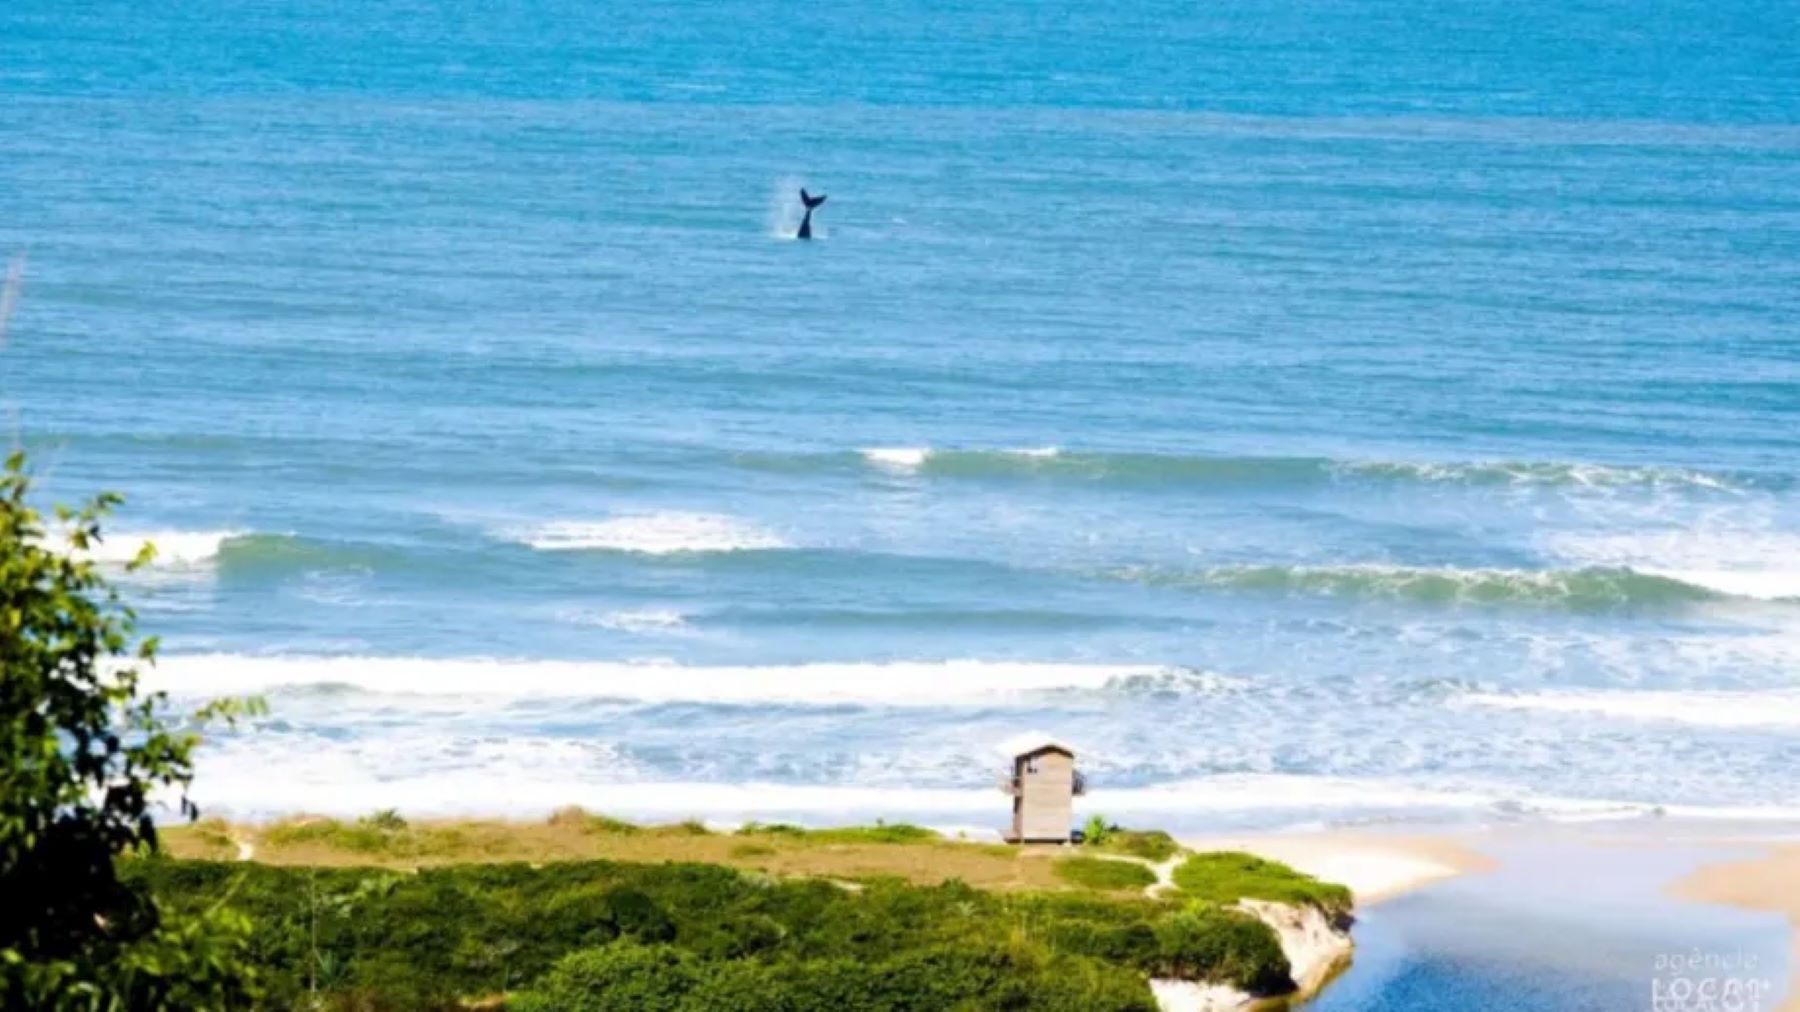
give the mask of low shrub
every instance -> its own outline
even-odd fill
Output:
[[[359,853],[380,853],[390,849],[392,834],[376,826],[360,823],[346,824],[334,819],[310,818],[276,823],[265,830],[262,837],[273,845],[288,846],[314,843]]]
[[[1098,848],[1103,850],[1141,858],[1155,862],[1162,862],[1176,855],[1180,848],[1178,843],[1168,833],[1158,830],[1145,831],[1121,829],[1113,827]]]
[[[629,822],[597,813],[591,813],[577,806],[571,806],[556,810],[549,818],[548,823],[553,826],[571,826],[585,833],[616,835],[635,835],[642,832],[642,828]]]
[[[679,1012],[688,1008],[687,999],[704,977],[705,970],[691,954],[666,945],[646,946],[629,943],[578,951],[562,958],[532,989],[509,999],[508,1008],[514,1012],[623,1012]]]
[[[453,864],[407,872],[362,868],[317,868],[156,858],[126,861],[121,871],[177,911],[199,911],[225,903],[252,922],[251,948],[269,1009],[306,1005],[315,979],[327,1007],[434,1009],[526,988],[549,1008],[575,979],[614,962],[573,962],[561,979],[545,976],[579,951],[627,946],[675,951],[603,957],[645,961],[644,1004],[674,993],[711,995],[736,987],[745,998],[696,1006],[729,1010],[912,1008],[1148,1009],[1146,974],[1265,984],[1289,973],[1272,930],[1252,918],[1187,912],[1172,902],[1102,891],[993,894],[953,881],[931,887],[866,877],[853,890],[823,879],[779,879],[708,864],[590,861]],[[1145,869],[1123,862],[1096,861],[1138,873]],[[932,990],[965,980],[970,990]]]
[[[391,832],[406,829],[408,824],[405,819],[399,815],[397,809],[389,808],[376,811],[357,820],[360,825],[380,831]]]
[[[1346,887],[1321,881],[1282,864],[1240,852],[1227,851],[1194,854],[1176,867],[1172,877],[1181,894],[1190,898],[1226,906],[1246,898],[1317,907],[1333,920],[1347,917],[1352,907],[1352,895]]]
[[[1117,827],[1113,826],[1101,814],[1093,814],[1085,822],[1082,832],[1084,845],[1093,846],[1103,846]]]
[[[1063,951],[1090,956],[1109,962],[1139,967],[1148,971],[1156,968],[1159,945],[1151,920],[1147,918],[1118,924],[1100,924],[1083,920],[1061,921],[1055,923],[1048,933],[1055,948]]]
[[[521,1012],[614,1012],[627,1009],[651,1012],[841,1012],[846,1009],[917,1010],[921,1012],[1032,1009],[1047,1012],[1151,1012],[1157,1007],[1142,977],[1080,957],[1061,957],[1033,947],[985,945],[938,946],[872,962],[841,959],[800,959],[777,963],[737,960],[708,963],[669,946],[646,947],[623,942],[566,956],[530,990],[515,996],[508,1006]]]
[[[762,823],[751,821],[737,830],[738,835],[775,837],[792,840],[819,843],[844,844],[872,843],[893,844],[916,843],[939,840],[943,837],[936,832],[923,827],[902,823],[811,829],[784,823]]]
[[[1091,857],[1075,856],[1058,859],[1053,866],[1054,873],[1061,879],[1086,888],[1101,890],[1141,890],[1155,883],[1156,876],[1149,868],[1131,861]]]
[[[1155,976],[1188,979],[1207,979],[1228,983],[1253,994],[1272,995],[1294,990],[1290,967],[1277,939],[1265,923],[1246,913],[1199,904],[1155,924],[1153,929],[1157,942],[1157,957],[1151,973]]]

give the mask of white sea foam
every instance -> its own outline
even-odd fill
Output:
[[[778,180],[772,185],[769,202],[766,211],[765,226],[770,237],[786,240],[795,240],[804,211],[797,198],[798,190],[803,184],[799,178],[790,176]]]
[[[133,561],[146,543],[153,545],[155,550],[154,566],[196,566],[215,560],[226,541],[243,536],[245,532],[236,530],[187,531],[176,530],[117,532],[108,534],[103,542],[93,545],[83,554],[98,563],[122,565]]]
[[[860,703],[909,706],[941,705],[1066,689],[1100,689],[1117,680],[1142,679],[1168,670],[1154,665],[1067,664],[957,660],[939,662],[817,663],[786,666],[688,666],[654,663],[380,657],[254,656],[223,654],[163,656],[150,680],[155,687],[182,694],[215,695],[314,685],[347,686],[372,693],[620,699],[649,702],[684,702],[818,704]]]
[[[687,627],[686,616],[674,609],[637,609],[608,611],[597,613],[586,611],[568,611],[559,613],[559,618],[571,624],[596,626],[617,631],[636,633],[650,633],[675,631]]]
[[[1716,570],[1664,569],[1647,567],[1640,570],[1646,574],[1660,576],[1716,591],[1731,596],[1773,601],[1800,599],[1800,570]]]
[[[1671,486],[1689,486],[1718,491],[1729,491],[1733,487],[1718,477],[1702,472],[1674,468],[1620,467],[1592,464],[1571,463],[1560,467],[1553,465],[1537,467],[1515,465],[1507,469],[1517,483],[1535,483],[1556,478],[1559,472],[1571,484],[1589,488],[1636,485]]]
[[[1768,600],[1800,599],[1800,532],[1768,528],[1761,517],[1726,515],[1745,526],[1719,529],[1684,529],[1603,534],[1566,534],[1552,537],[1547,544],[1557,554],[1592,565],[1625,566],[1642,573],[1680,581],[1731,596]]]
[[[1461,698],[1462,704],[1518,710],[1595,715],[1605,717],[1664,722],[1698,727],[1800,729],[1800,690],[1785,689],[1765,691],[1566,691],[1513,695],[1477,692]]]
[[[1496,484],[1520,487],[1569,487],[1588,490],[1605,490],[1637,487],[1682,489],[1693,488],[1719,492],[1739,491],[1730,480],[1702,472],[1678,468],[1617,466],[1572,462],[1481,461],[1450,462],[1340,461],[1329,464],[1330,471],[1342,476],[1387,476],[1450,484]]]
[[[867,463],[880,469],[901,472],[917,471],[941,451],[930,447],[869,447],[857,451]],[[977,456],[986,454],[998,457],[1010,457],[1043,460],[1055,459],[1062,455],[1062,448],[1052,445],[1030,447],[1022,447],[985,451],[949,451],[948,456]]]
[[[934,451],[926,447],[882,447],[880,448],[864,448],[858,452],[872,465],[883,469],[897,471],[913,471],[923,466]]]
[[[596,521],[558,521],[541,524],[515,533],[516,538],[536,549],[547,551],[603,550],[660,555],[695,552],[724,552],[788,548],[788,542],[771,532],[728,516],[681,512],[657,512],[653,513],[619,515]]]

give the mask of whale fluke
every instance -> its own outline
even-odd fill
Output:
[[[808,240],[812,239],[811,219],[813,210],[824,203],[828,199],[826,195],[822,194],[815,197],[809,194],[805,188],[800,188],[800,197],[805,208],[805,212],[796,238]]]

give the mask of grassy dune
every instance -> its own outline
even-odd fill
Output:
[[[260,825],[210,821],[164,831],[164,844],[171,857],[233,861],[247,844],[255,862],[279,866],[416,868],[468,863],[581,861],[688,862],[715,864],[774,875],[852,879],[889,875],[920,886],[958,880],[976,888],[1052,890],[1068,886],[1051,868],[1067,848],[1010,846],[945,839],[930,830],[901,824],[814,830],[782,825],[750,824],[733,833],[713,832],[698,823],[644,826],[567,808],[544,821],[458,820],[407,822],[383,813],[352,821],[307,816]]]

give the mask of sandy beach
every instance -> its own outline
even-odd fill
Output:
[[[1779,912],[1787,918],[1793,933],[1790,939],[1790,965],[1796,973],[1789,986],[1787,998],[1780,1008],[1784,1012],[1800,1011],[1800,843],[1768,844],[1765,853],[1758,857],[1707,865],[1674,885],[1671,891],[1676,897],[1700,902],[1726,904],[1754,910]]]

